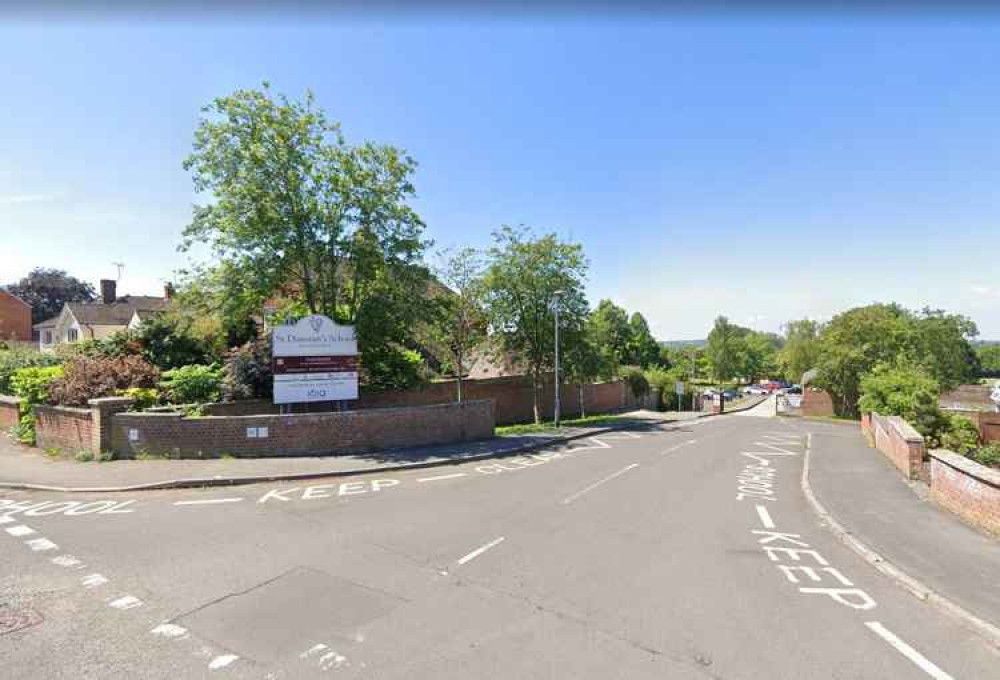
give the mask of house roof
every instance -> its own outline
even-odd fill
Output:
[[[0,294],[4,295],[24,305],[30,309],[31,305],[19,297],[11,293],[4,288],[0,287]]]
[[[136,313],[141,317],[166,310],[171,302],[167,299],[158,297],[126,295],[118,298],[112,304],[106,304],[100,301],[88,302],[74,302],[66,303],[64,307],[68,309],[79,324],[91,326],[127,326]],[[35,329],[55,326],[59,318],[57,316],[34,325]]]

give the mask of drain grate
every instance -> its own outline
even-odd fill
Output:
[[[8,603],[0,603],[0,635],[8,634],[23,629],[37,625],[43,621],[43,617],[37,612],[27,607],[20,607],[14,606]]]

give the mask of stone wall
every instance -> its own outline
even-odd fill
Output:
[[[873,412],[862,416],[862,431],[874,447],[887,456],[907,479],[915,479],[920,475],[925,452],[925,444],[922,436],[903,419],[897,416],[883,416]]]
[[[931,460],[931,496],[934,501],[976,527],[1000,539],[1000,471],[989,469],[963,456],[945,450],[932,450],[930,454]]]
[[[18,425],[20,416],[19,411],[21,400],[18,398],[4,395],[0,395],[0,431],[6,430]]]
[[[254,457],[352,454],[399,448],[474,441],[491,437],[494,432],[493,404],[488,399],[432,406],[373,409],[331,413],[276,415],[216,416],[188,418],[178,413],[120,413],[111,417],[111,446],[117,458],[132,458],[141,453],[177,458]]]

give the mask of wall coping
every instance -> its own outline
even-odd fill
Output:
[[[127,397],[102,397],[88,400],[88,405],[97,407],[109,405],[119,405],[126,406],[134,403],[134,399]]]
[[[91,409],[87,408],[75,407],[60,405],[39,404],[35,406],[35,410],[52,411],[77,415],[85,415],[89,417],[91,414]]]
[[[908,442],[924,442],[924,437],[903,418],[899,416],[885,416],[873,411],[870,414],[874,420],[882,421],[893,427],[901,438]]]
[[[985,484],[1000,489],[1000,472],[982,465],[966,457],[947,450],[938,449],[928,452],[931,457],[946,465],[972,477]]]
[[[140,419],[146,417],[158,418],[169,417],[182,418],[195,421],[238,420],[268,418],[276,421],[282,419],[297,419],[333,416],[351,417],[368,415],[376,412],[381,416],[393,412],[451,408],[494,403],[492,399],[478,399],[476,400],[464,400],[460,403],[456,401],[446,403],[415,406],[406,406],[338,411],[330,411],[306,413],[275,414],[271,413],[239,415],[203,416],[189,417],[184,413],[175,411],[165,412],[127,412],[115,414],[114,418]]]
[[[19,397],[1,394],[0,395],[0,403],[6,404],[14,406],[20,406],[22,401]]]

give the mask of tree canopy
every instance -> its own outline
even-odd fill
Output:
[[[37,267],[17,282],[7,286],[7,291],[31,305],[32,323],[38,323],[58,315],[61,311],[64,304],[68,302],[91,301],[95,296],[95,291],[92,285],[69,275],[64,269]]]

